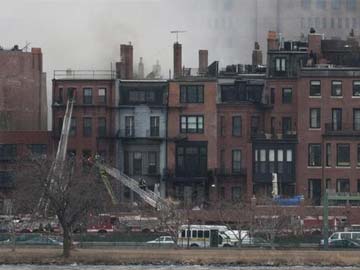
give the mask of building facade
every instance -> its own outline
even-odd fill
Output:
[[[67,102],[68,98],[73,95],[75,100],[72,117],[68,145],[68,151],[69,155],[76,156],[78,161],[84,160],[91,156],[98,154],[109,164],[115,164],[115,117],[114,112],[115,102],[115,80],[112,73],[107,74],[94,72],[84,73],[81,71],[68,71],[64,72],[60,71],[55,71],[55,77],[53,80],[53,100],[52,104],[53,118],[53,135],[56,145],[60,138],[61,130]]]
[[[167,108],[168,86],[167,81],[148,81],[144,80],[138,81],[134,80],[124,81],[118,79],[116,89],[117,93],[116,102],[117,107],[115,125],[117,142],[116,151],[116,166],[126,174],[144,184],[148,188],[165,196],[165,190],[164,173],[166,166],[166,149],[167,127]],[[122,201],[133,201],[134,195],[128,188],[124,187],[120,190]]]

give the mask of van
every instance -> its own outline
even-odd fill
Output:
[[[360,232],[335,232],[328,238],[328,242],[329,244],[332,242],[339,240],[360,240]],[[324,245],[324,240],[321,240],[321,245]]]

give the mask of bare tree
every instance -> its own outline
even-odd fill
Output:
[[[261,198],[257,201],[259,201],[261,206],[257,206],[256,208],[254,222],[254,230],[258,233],[263,234],[270,245],[272,249],[275,247],[275,238],[282,233],[289,231],[291,224],[291,216],[287,210],[283,207],[282,207],[270,198]]]
[[[83,166],[71,158],[65,161],[62,167],[63,169],[61,174],[48,177],[48,175],[53,159],[40,157],[18,161],[18,171],[14,197],[15,203],[21,206],[18,210],[19,213],[32,213],[37,215],[41,215],[41,210],[45,210],[47,215],[56,215],[62,228],[63,238],[63,257],[69,257],[72,243],[72,230],[83,220],[87,218],[90,213],[96,213],[104,209],[104,198],[107,198],[102,183],[99,179],[96,166]],[[38,205],[43,205],[40,210]]]
[[[220,222],[224,225],[228,227],[229,231],[231,231],[234,237],[238,242],[238,247],[241,247],[242,243],[246,238],[250,239],[250,232],[253,228],[254,214],[254,210],[250,202],[243,200],[239,200],[237,201],[233,201],[231,202],[227,201],[219,202],[217,208],[218,215]],[[247,233],[242,233],[243,231],[247,231]]]

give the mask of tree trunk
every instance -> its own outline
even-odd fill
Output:
[[[70,257],[71,243],[72,242],[71,240],[70,229],[67,227],[63,226],[63,257],[67,258]]]

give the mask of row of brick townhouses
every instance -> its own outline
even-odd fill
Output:
[[[360,68],[358,43],[353,36],[345,41],[324,39],[320,34],[309,33],[308,41],[281,41],[275,32],[269,32],[268,43],[267,72],[243,72],[240,67],[220,72],[194,75],[186,69],[178,70],[175,78],[170,80],[130,80],[112,77],[107,80],[100,80],[96,77],[89,79],[77,79],[75,75],[53,80],[53,132],[56,137],[64,110],[65,93],[69,88],[76,89],[76,102],[69,151],[80,157],[99,153],[110,163],[136,179],[145,179],[150,189],[156,189],[163,195],[198,204],[209,201],[245,199],[257,195],[272,195],[272,173],[278,173],[280,195],[287,197],[302,195],[317,206],[326,187],[341,192],[359,192],[360,186],[360,99]],[[119,187],[119,197],[125,201],[132,200],[134,195],[129,190]],[[175,61],[181,61],[181,46],[174,46],[176,53]]]
[[[341,192],[360,192],[360,57],[358,41],[352,35],[346,40],[328,40],[316,33],[310,33],[307,41],[285,41],[274,32],[269,32],[268,39],[267,68],[262,67],[261,53],[257,44],[253,53],[253,66],[229,66],[224,70],[219,71],[217,61],[206,67],[208,54],[206,50],[199,51],[199,72],[181,67],[182,47],[178,43],[174,46],[176,73],[172,80],[141,80],[132,78],[132,45],[123,45],[121,63],[117,63],[117,71],[55,71],[52,88],[52,132],[42,131],[35,127],[27,131],[1,130],[0,135],[0,177],[4,192],[11,186],[5,187],[13,177],[13,160],[27,149],[34,153],[54,153],[59,136],[68,96],[76,94],[68,148],[69,155],[75,155],[79,161],[98,154],[109,164],[116,167],[137,180],[145,180],[148,188],[158,191],[163,197],[171,197],[200,206],[208,202],[231,201],[272,194],[272,173],[277,173],[280,194],[285,197],[302,195],[314,205],[319,205],[326,187]],[[119,185],[115,190],[121,202],[132,202],[135,198],[134,193]]]

